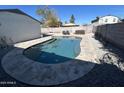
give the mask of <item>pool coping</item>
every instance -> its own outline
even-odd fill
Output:
[[[35,44],[37,43],[29,45],[29,44],[26,46],[25,47],[26,43],[24,41],[23,44],[25,44],[25,45],[21,46],[22,44],[17,44],[14,46],[19,47],[6,54],[2,60],[2,65],[5,71],[11,76],[24,83],[30,84],[33,85],[39,85],[44,86],[55,85],[69,82],[79,78],[83,76],[87,73],[94,67],[94,63],[92,63],[94,60],[94,58],[87,59],[83,52],[84,52],[84,44],[82,40],[81,40],[80,44],[81,50],[80,54],[77,56],[75,60],[71,60],[71,61],[58,64],[47,64],[36,62],[30,59],[29,59],[23,55],[24,48],[25,49],[30,47]],[[49,38],[43,40],[43,38],[42,37],[41,42],[38,38],[39,42],[36,44],[41,43],[51,39],[53,37],[49,37]],[[77,60],[86,60],[83,62],[81,62]],[[76,70],[78,73],[75,74]],[[47,78],[43,77],[46,76]],[[29,42],[31,43],[30,40]],[[78,36],[79,38],[79,35]]]

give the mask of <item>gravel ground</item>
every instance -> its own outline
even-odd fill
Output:
[[[113,53],[117,55],[118,56],[108,55],[105,57],[101,57],[101,64],[96,64],[95,66],[89,73],[82,77],[74,81],[64,84],[53,86],[54,87],[116,87],[114,86],[119,87],[123,87],[124,85],[124,80],[123,59],[124,55],[123,54],[124,52],[111,45],[106,46],[108,47],[101,47],[102,50],[109,51],[111,53]],[[33,85],[28,85],[20,82],[11,77],[7,74],[6,74],[1,66],[1,63],[0,66],[0,86],[3,87],[7,86],[10,87],[26,87],[31,86]],[[0,50],[0,61],[2,58],[6,53],[12,49],[14,48],[11,47],[6,50]],[[14,82],[15,82],[14,84],[10,84],[10,83]],[[115,61],[113,61],[112,60],[114,57]],[[110,60],[113,62],[110,63]],[[123,65],[118,65],[118,64],[122,64]],[[7,82],[8,84],[6,84]],[[34,85],[33,87],[35,87]],[[118,61],[120,62],[117,62]]]

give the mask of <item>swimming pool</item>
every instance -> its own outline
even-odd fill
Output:
[[[73,37],[69,37],[65,36],[63,37],[53,37],[53,39],[43,43],[33,46],[29,48],[24,51],[24,55],[29,58],[35,61],[43,63],[52,64],[61,63],[66,62],[73,59],[79,55],[80,51],[80,44],[81,38]]]

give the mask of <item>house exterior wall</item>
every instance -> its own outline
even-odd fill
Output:
[[[13,44],[19,42],[33,39],[41,37],[40,28],[41,30],[40,23],[29,17],[25,15],[19,14],[8,12],[0,12],[0,38],[4,37],[6,40],[8,44]]]
[[[114,16],[106,16],[99,19],[99,24],[112,24],[120,22],[119,18]]]
[[[107,24],[112,24],[121,22],[119,18],[115,16],[106,16],[99,18],[99,20],[95,22],[92,23],[93,26],[95,26]]]

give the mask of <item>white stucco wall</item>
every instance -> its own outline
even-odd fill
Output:
[[[15,43],[19,42],[33,39],[38,38],[41,36],[41,31],[40,33],[41,26],[40,28],[40,23],[25,15],[18,14],[14,13],[6,12],[0,12],[0,38],[3,37],[5,37],[7,42],[10,43]]]

